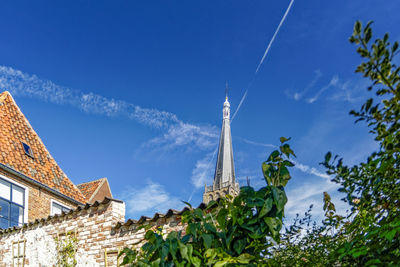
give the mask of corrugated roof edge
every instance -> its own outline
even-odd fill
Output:
[[[173,209],[169,209],[166,214],[159,213],[155,213],[153,217],[152,218],[145,216],[141,216],[139,220],[128,219],[125,223],[118,222],[112,229],[117,230],[122,227],[129,227],[132,225],[141,225],[146,222],[155,222],[160,219],[163,218],[168,218],[174,215],[178,215],[179,216],[181,215],[186,211],[190,209],[188,207],[184,207],[181,211],[178,211]],[[204,209],[207,207],[204,203],[202,203],[196,208]]]
[[[46,217],[48,218],[37,219],[31,222],[23,224],[22,226],[16,226],[5,229],[0,229],[0,236],[11,233],[20,231],[29,227],[31,227],[40,223],[42,223],[58,218],[62,218],[68,215],[72,215],[79,212],[83,210],[87,210],[93,207],[97,207],[101,205],[105,205],[111,202],[115,202],[122,203],[124,202],[121,200],[114,199],[108,198],[106,198],[101,202],[96,201],[95,203],[91,204],[87,204],[83,206],[78,206],[78,208],[70,210],[71,211],[65,212],[60,213],[62,214],[58,214],[51,216]]]
[[[0,237],[6,234],[9,234],[23,230],[36,225],[40,223],[44,223],[53,219],[62,218],[68,215],[72,215],[79,212],[83,210],[87,210],[93,207],[97,207],[101,205],[105,205],[111,202],[123,203],[122,200],[107,198],[107,197],[101,202],[96,201],[92,205],[88,204],[84,206],[78,206],[78,208],[65,212],[51,216],[46,217],[48,218],[36,219],[35,221],[27,223],[21,226],[16,226],[5,229],[0,229]],[[173,209],[169,209],[166,214],[159,213],[155,213],[152,218],[145,216],[141,216],[139,220],[128,219],[125,223],[118,222],[112,229],[117,230],[123,227],[128,227],[134,224],[139,226],[147,222],[155,222],[162,218],[168,218],[175,215],[181,215],[190,208],[186,207],[179,211]],[[206,205],[202,202],[197,208],[205,209]]]

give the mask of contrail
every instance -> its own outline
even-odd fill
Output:
[[[238,112],[247,95],[248,91],[253,84],[255,80],[255,78],[268,53],[278,33],[288,14],[294,1],[295,0],[291,0],[288,7],[281,20],[272,38],[269,43],[261,60],[256,70],[253,78],[246,90],[237,108],[232,117],[232,121]]]
[[[278,26],[272,38],[269,43],[265,52],[257,68],[255,73],[257,74],[267,55],[270,49],[273,42],[286,18],[290,10],[292,5],[294,2],[294,0],[291,0],[291,1],[287,9]]]
[[[233,115],[231,121],[233,121],[240,108],[246,97],[248,92],[248,90],[246,90],[237,108],[236,109],[236,110]]]

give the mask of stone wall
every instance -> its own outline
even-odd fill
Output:
[[[56,263],[57,249],[56,237],[62,239],[66,232],[71,232],[77,237],[77,249],[75,257],[79,266],[105,266],[106,257],[108,266],[117,266],[117,258],[118,250],[127,247],[140,247],[143,243],[145,229],[138,230],[139,226],[145,224],[149,224],[153,226],[162,226],[164,234],[174,230],[182,230],[183,228],[180,222],[180,212],[170,210],[166,215],[157,214],[152,218],[142,217],[139,221],[129,220],[126,223],[124,219],[125,211],[125,204],[121,201],[109,199],[105,199],[102,203],[96,202],[92,205],[87,205],[83,208],[79,208],[66,214],[58,215],[30,223],[25,225],[21,228],[12,228],[5,230],[0,230],[0,266],[13,266],[13,260],[16,267],[17,260],[12,256],[17,256],[18,242],[20,242],[20,256],[25,242],[25,266],[52,266]]]

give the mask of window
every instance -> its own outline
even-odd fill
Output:
[[[23,142],[21,142],[23,146],[23,148],[25,152],[25,154],[26,154],[31,157],[34,158],[33,152],[30,146],[27,144]]]
[[[5,229],[14,226],[18,226],[22,225],[24,221],[25,197],[25,189],[12,183],[0,178],[0,228]]]
[[[69,208],[60,204],[59,203],[52,200],[51,215],[61,214],[62,212],[66,212],[65,213],[71,210],[71,208]]]

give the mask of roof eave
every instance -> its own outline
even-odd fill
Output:
[[[0,169],[2,169],[18,177],[27,182],[35,185],[46,190],[71,202],[80,206],[81,206],[85,205],[83,203],[63,194],[60,192],[42,183],[37,181],[10,167],[1,163],[0,164]]]

